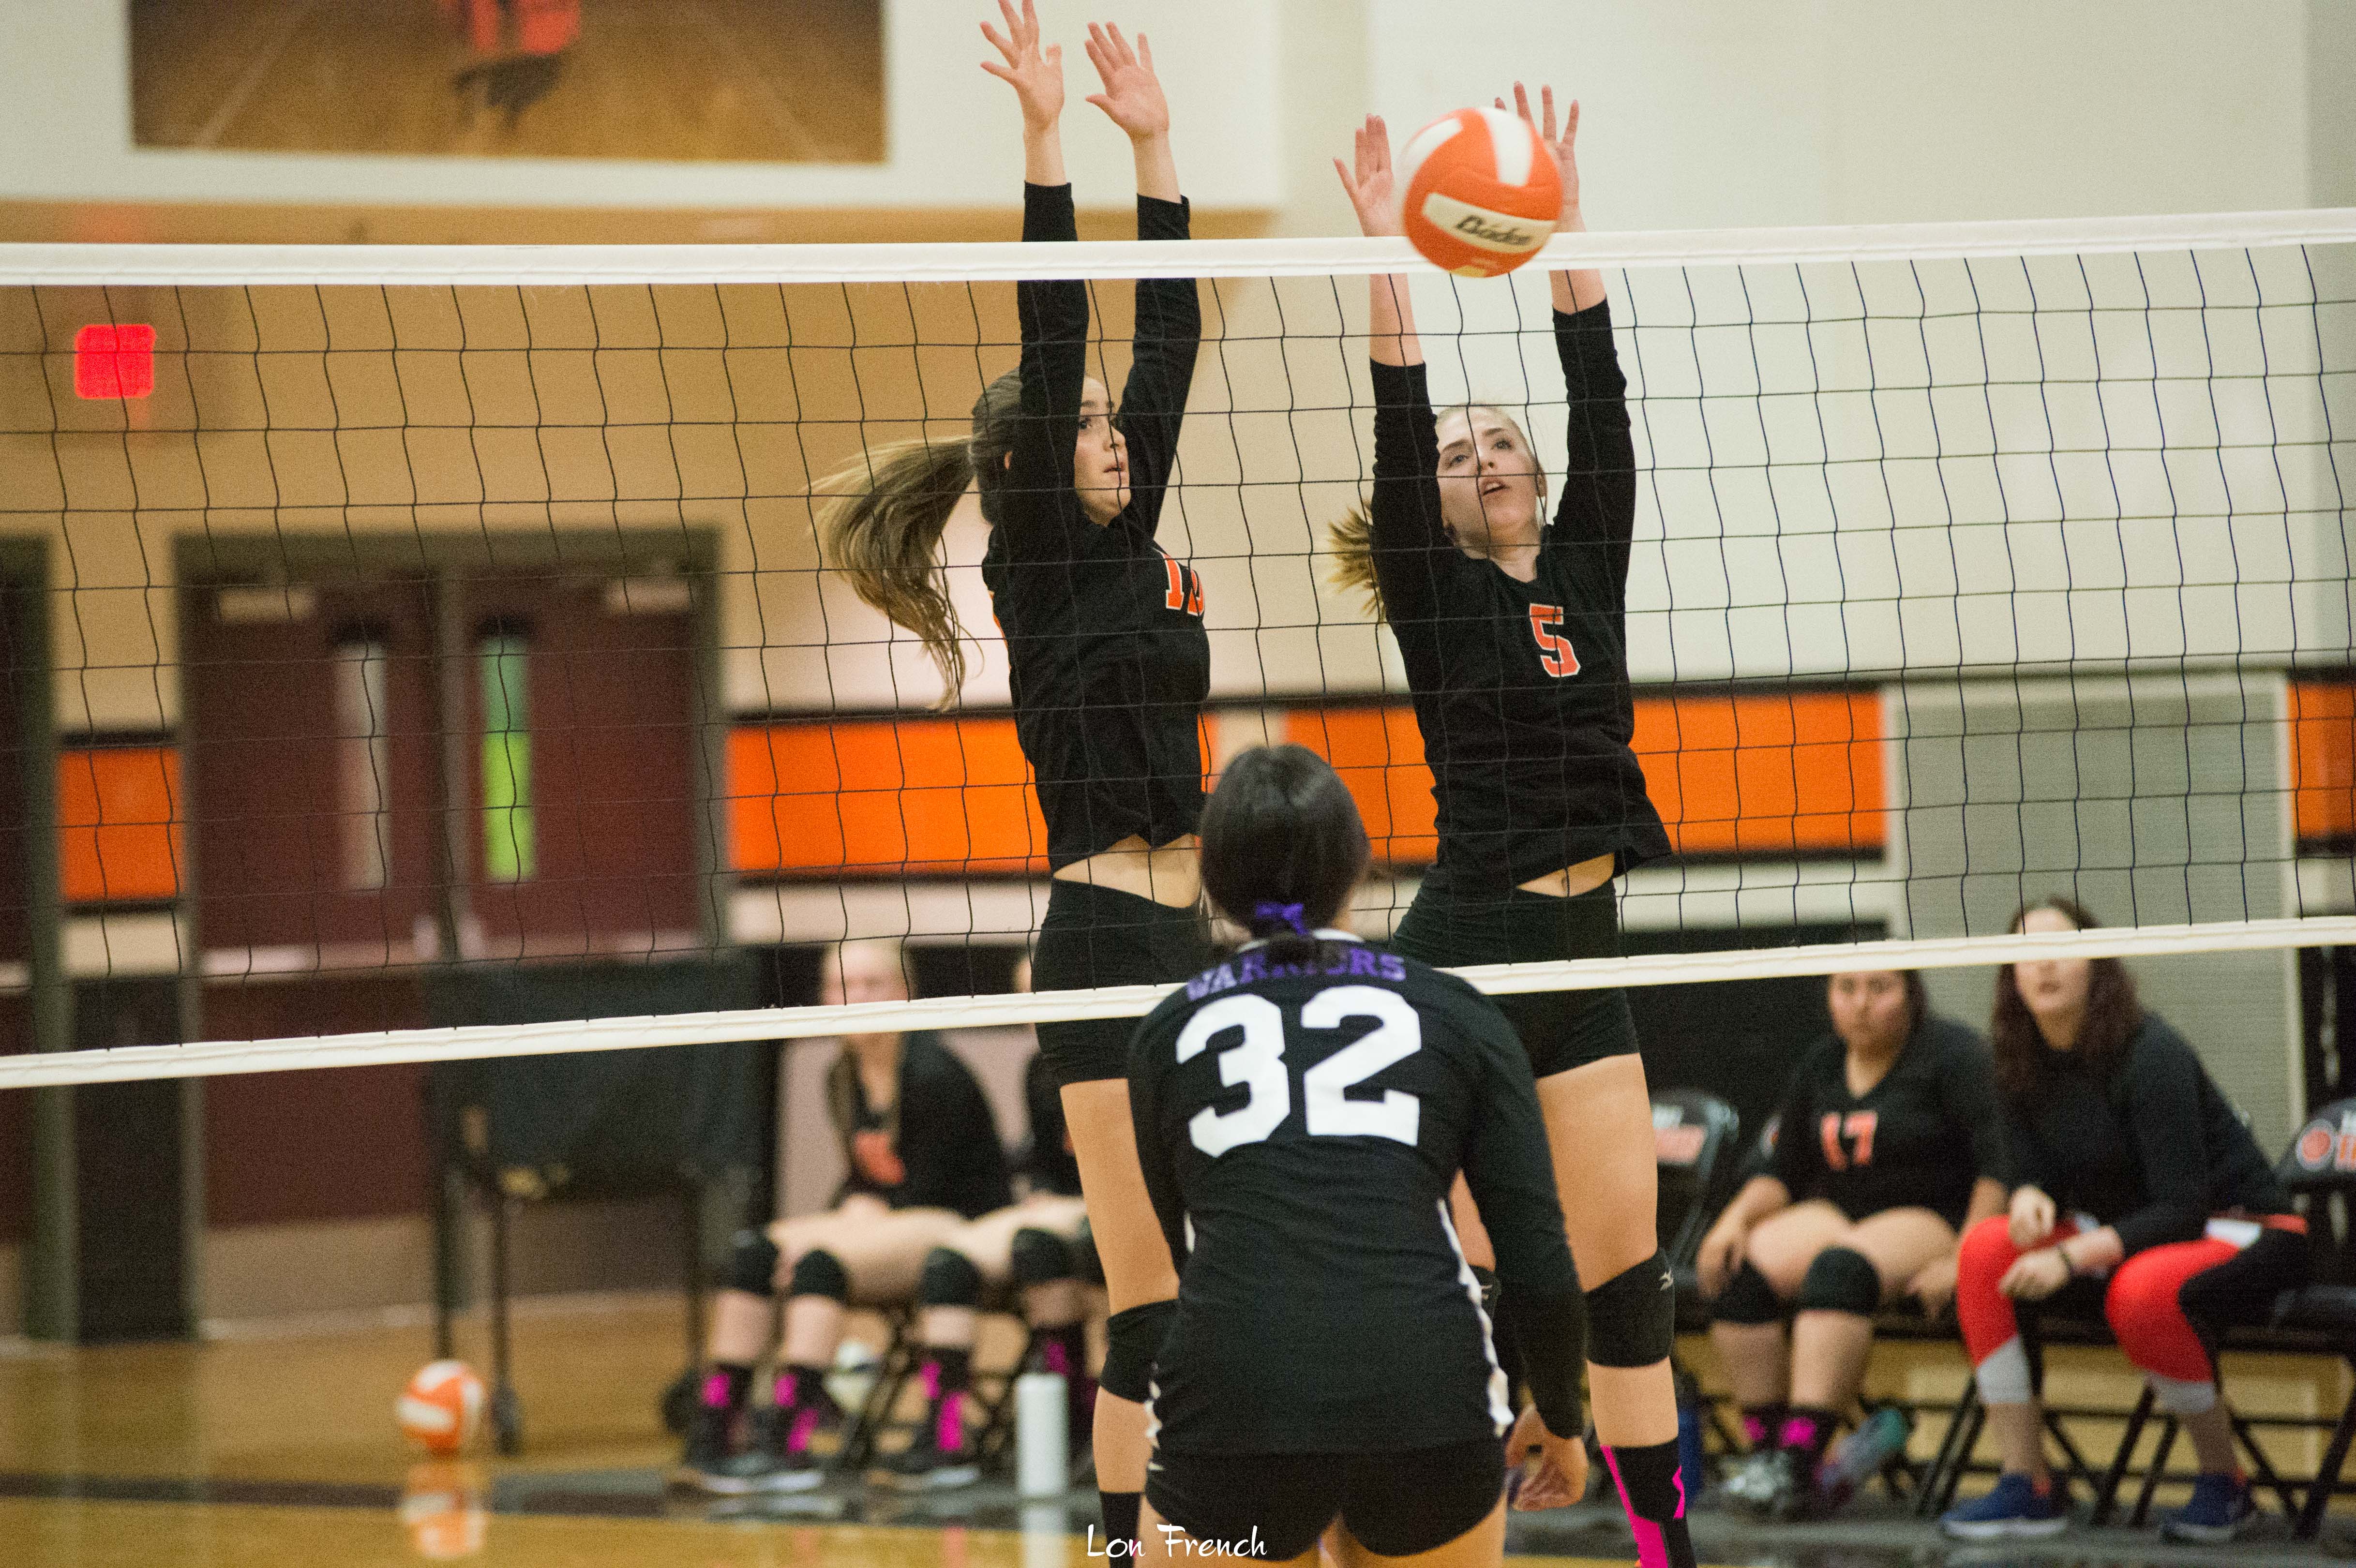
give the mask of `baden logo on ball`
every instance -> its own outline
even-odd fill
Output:
[[[1461,276],[1491,277],[1506,273],[1536,255],[1554,231],[1562,202],[1560,178],[1554,157],[1536,130],[1514,114],[1496,109],[1464,109],[1427,125],[1407,143],[1399,161],[1402,228],[1418,251],[1434,264]]]

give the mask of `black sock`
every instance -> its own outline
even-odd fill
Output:
[[[967,1348],[930,1348],[926,1353],[937,1370],[937,1392],[943,1393],[966,1391],[970,1385],[971,1350]]]
[[[1605,1446],[1603,1451],[1622,1499],[1637,1545],[1639,1568],[1697,1568],[1687,1530],[1677,1442],[1674,1440],[1655,1445],[1623,1447]]]
[[[776,1403],[780,1409],[796,1406],[822,1406],[831,1402],[824,1388],[825,1369],[813,1365],[792,1364],[787,1366],[778,1378],[775,1392]]]
[[[1826,1408],[1796,1406],[1792,1407],[1781,1426],[1777,1439],[1777,1446],[1798,1453],[1804,1463],[1803,1479],[1813,1476],[1831,1438],[1836,1423],[1835,1413]]]
[[[1086,1328],[1084,1324],[1076,1323],[1040,1330],[1042,1348],[1041,1363],[1044,1369],[1077,1380],[1087,1377]]]
[[[1747,1448],[1755,1453],[1770,1452],[1777,1446],[1783,1420],[1788,1412],[1784,1403],[1773,1403],[1741,1407],[1740,1425]]]
[[[701,1402],[706,1408],[724,1410],[732,1413],[743,1410],[747,1403],[753,1374],[752,1367],[744,1363],[715,1362],[701,1387]]]
[[[1130,1542],[1126,1555],[1134,1560],[1141,1512],[1141,1491],[1117,1492],[1099,1490],[1100,1509],[1103,1516],[1108,1551],[1114,1541]]]

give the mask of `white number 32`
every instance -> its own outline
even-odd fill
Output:
[[[1374,1018],[1378,1027],[1308,1069],[1302,1075],[1306,1130],[1312,1136],[1377,1136],[1412,1146],[1418,1141],[1420,1106],[1414,1094],[1389,1089],[1378,1099],[1352,1099],[1346,1091],[1421,1048],[1419,1019],[1412,1006],[1396,992],[1367,986],[1343,986],[1322,990],[1302,1006],[1300,1021],[1305,1029],[1335,1029],[1351,1019]],[[1175,1045],[1178,1062],[1193,1061],[1220,1033],[1240,1028],[1243,1039],[1218,1055],[1222,1084],[1247,1087],[1246,1104],[1229,1112],[1203,1108],[1188,1123],[1193,1143],[1211,1157],[1267,1137],[1290,1115],[1290,1079],[1283,1061],[1284,1021],[1279,1006],[1262,997],[1244,993],[1214,1002],[1192,1016]]]

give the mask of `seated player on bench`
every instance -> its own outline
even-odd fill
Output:
[[[1712,1336],[1739,1405],[1751,1458],[1727,1480],[1732,1499],[1783,1518],[1803,1517],[1817,1506],[1816,1472],[1836,1423],[1857,1401],[1879,1308],[1910,1295],[1935,1317],[1954,1293],[1958,1237],[1973,1222],[2004,1209],[2001,1131],[1987,1046],[1969,1027],[1933,1014],[1920,976],[1910,971],[1834,974],[1826,985],[1833,1030],[1804,1054],[1781,1101],[1768,1168],[1747,1182],[1703,1241],[1697,1272],[1714,1311]]]
[[[1027,1157],[1017,1171],[1027,1186],[1019,1200],[952,1232],[925,1260],[918,1288],[926,1411],[908,1448],[884,1461],[884,1470],[904,1489],[932,1489],[968,1485],[980,1477],[966,1409],[979,1313],[986,1294],[1019,1285],[1021,1311],[1039,1340],[1039,1367],[1066,1376],[1070,1392],[1069,1434],[1084,1445],[1091,1427],[1095,1387],[1087,1368],[1083,1275],[1092,1245],[1086,1234],[1087,1216],[1058,1089],[1043,1058],[1034,1053],[1025,1064],[1024,1090],[1029,1128]],[[1016,966],[1015,990],[1030,990],[1031,964],[1027,956]]]
[[[1012,1193],[995,1117],[973,1073],[932,1033],[848,1035],[825,1080],[829,1116],[841,1142],[849,1173],[832,1209],[740,1233],[711,1319],[709,1368],[676,1478],[683,1485],[723,1495],[808,1489],[822,1481],[825,1468],[811,1439],[842,1414],[823,1386],[851,1303],[886,1304],[915,1298],[929,1257],[969,1221],[1009,1206]],[[895,940],[848,942],[829,953],[822,969],[820,1000],[828,1006],[905,999],[909,994],[904,949]],[[780,1371],[772,1405],[750,1409],[754,1366],[767,1347],[778,1295],[785,1296]]]

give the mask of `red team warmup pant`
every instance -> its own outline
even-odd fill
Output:
[[[2037,1312],[2088,1307],[2099,1289],[2101,1310],[2125,1354],[2151,1382],[2158,1407],[2179,1415],[2200,1413],[2217,1403],[2213,1335],[2228,1324],[2265,1321],[2276,1293],[2297,1285],[2305,1270],[2305,1221],[2296,1215],[2211,1220],[2209,1233],[2198,1240],[2154,1246],[2127,1258],[2104,1282],[2082,1278],[2044,1302],[2021,1304],[2001,1295],[1997,1284],[2021,1253],[2011,1242],[2006,1215],[1983,1219],[1966,1232],[1959,1251],[1954,1303],[1981,1398],[1987,1404],[2028,1403],[2033,1392],[2024,1319],[2032,1336]],[[2064,1219],[2040,1246],[2052,1244],[2080,1232],[2078,1221]]]

